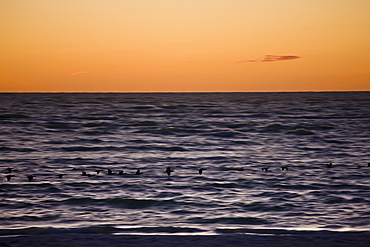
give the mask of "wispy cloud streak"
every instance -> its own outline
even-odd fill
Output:
[[[264,59],[261,60],[261,62],[269,62],[280,61],[291,60],[301,58],[298,56],[294,56],[290,55],[286,56],[267,55],[266,55]]]
[[[77,72],[70,73],[70,75],[74,75],[72,76],[80,74],[89,73],[88,71],[81,71]]]
[[[265,55],[264,57],[260,59],[257,59],[241,60],[234,63],[242,63],[259,62],[270,62],[283,61],[296,59],[300,58],[299,56],[289,55]]]

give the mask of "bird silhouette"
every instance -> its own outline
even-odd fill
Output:
[[[115,175],[117,173],[113,173],[111,169],[108,169],[107,175]]]
[[[9,173],[13,172],[11,171],[15,169],[12,168],[6,168],[6,169],[8,172]]]
[[[27,177],[29,182],[31,182],[35,176],[33,175],[28,175]]]
[[[327,168],[333,168],[333,164],[331,163],[327,164],[326,163]]]
[[[270,167],[265,167],[261,169],[263,170],[261,171],[263,171],[267,172],[269,168]]]
[[[168,168],[164,171],[168,174],[169,177],[173,171],[174,172],[175,171],[170,168],[172,167],[166,167]]]
[[[8,182],[9,181],[10,181],[12,177],[15,177],[15,175],[7,175],[5,176]]]
[[[142,173],[140,169],[137,169],[136,173],[134,174],[137,175],[141,175]]]
[[[57,174],[59,175],[55,175],[61,179],[65,174]]]
[[[282,171],[287,170],[288,170],[288,166],[285,166],[281,167],[281,169]]]
[[[201,176],[203,171],[204,170],[208,170],[205,168],[200,168],[198,171]]]

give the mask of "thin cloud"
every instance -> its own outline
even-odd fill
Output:
[[[88,71],[81,71],[77,72],[70,73],[70,75],[74,75],[72,76],[80,74],[89,73]]]
[[[253,62],[257,62],[257,60],[241,60],[234,63],[246,63]]]
[[[280,61],[291,60],[301,58],[298,56],[294,56],[290,55],[286,56],[267,55],[266,55],[264,59],[261,60],[261,62],[269,62]]]
[[[289,55],[283,55],[285,56],[277,55],[265,55],[263,58],[257,59],[241,60],[234,63],[242,64],[241,63],[259,62],[268,62],[283,61],[296,59],[300,58],[299,56]]]

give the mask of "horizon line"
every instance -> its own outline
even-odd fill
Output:
[[[0,94],[15,93],[51,93],[49,94],[56,93],[149,93],[202,93],[295,93],[316,92],[370,92],[370,90],[293,90],[289,91],[8,91],[0,92]]]

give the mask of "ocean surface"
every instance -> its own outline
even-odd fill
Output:
[[[83,93],[18,94],[6,93],[0,95],[0,235],[56,233],[73,232],[84,233],[145,234],[212,234],[287,231],[349,231],[370,230],[370,109],[370,92],[310,92],[304,93]],[[169,176],[165,171],[168,166],[174,171]],[[201,175],[197,170],[201,168],[206,168]],[[33,181],[28,181],[29,174],[34,176]],[[8,182],[6,175],[14,175]],[[135,175],[138,168],[143,174]],[[108,175],[109,168],[114,175]],[[57,174],[65,174],[61,179]]]

